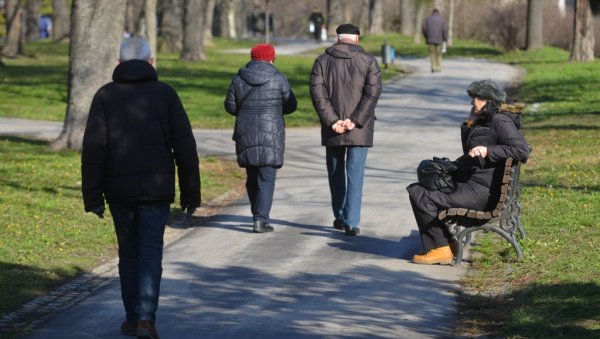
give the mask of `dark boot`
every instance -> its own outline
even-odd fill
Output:
[[[137,338],[156,339],[160,339],[157,333],[156,328],[154,324],[154,322],[146,320],[140,320],[137,325]]]
[[[125,321],[125,322],[122,323],[120,329],[121,334],[125,335],[126,336],[136,336],[137,330],[137,324],[138,323]]]
[[[342,219],[340,218],[336,218],[333,223],[333,227],[336,229],[340,230],[344,230],[344,224]]]
[[[260,220],[256,220],[254,221],[253,232],[256,233],[260,233],[273,232],[274,228],[267,223],[267,222]]]

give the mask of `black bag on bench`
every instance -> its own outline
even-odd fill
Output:
[[[457,164],[445,157],[443,158],[433,157],[432,161],[429,159],[421,161],[417,169],[417,175],[419,184],[429,190],[439,190],[445,193],[452,193],[456,188],[456,184],[452,175],[458,168]]]

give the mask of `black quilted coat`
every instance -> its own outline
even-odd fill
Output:
[[[129,202],[173,202],[175,194],[175,162],[177,166],[182,207],[198,207],[200,203],[200,188],[199,163],[194,136],[186,113],[175,90],[168,85],[157,80],[157,73],[149,63],[141,60],[131,60],[119,64],[114,70],[112,82],[100,88],[93,98],[83,140],[82,163],[82,187],[85,210],[89,211],[104,205],[104,198],[110,203]]]
[[[269,166],[278,168],[282,166],[284,161],[285,133],[283,114],[295,112],[297,105],[296,99],[285,76],[276,70],[273,64],[261,61],[251,61],[235,75],[232,81],[224,103],[226,111],[236,117],[233,139],[236,143],[237,160],[240,167],[252,167]]]
[[[461,127],[461,136],[464,155],[458,159],[459,170],[454,175],[458,181],[456,191],[448,194],[438,191],[429,191],[417,184],[409,185],[407,189],[411,199],[421,211],[428,213],[432,219],[436,217],[438,210],[454,207],[461,207],[479,210],[489,210],[496,205],[499,195],[498,191],[503,176],[504,160],[510,157],[519,162],[526,161],[530,152],[530,148],[519,130],[520,126],[520,114],[509,112],[516,106],[504,105],[499,107],[492,102],[488,102],[481,116],[470,129],[465,123]],[[488,155],[485,159],[468,157],[468,151],[476,146],[486,146],[488,150]],[[424,224],[428,223],[423,219]]]

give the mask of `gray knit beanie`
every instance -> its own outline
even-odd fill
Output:
[[[506,92],[498,87],[498,85],[493,81],[489,79],[484,80],[475,81],[470,84],[467,89],[467,92],[470,97],[477,97],[482,99],[494,101],[500,103],[505,102],[506,98]]]

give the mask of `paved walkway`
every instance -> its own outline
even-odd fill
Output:
[[[287,131],[286,163],[278,175],[272,217],[276,232],[269,234],[251,234],[251,216],[248,201],[244,198],[225,208],[217,215],[165,249],[163,281],[157,325],[162,338],[302,338],[317,337],[340,338],[429,338],[449,336],[455,316],[455,304],[458,281],[465,269],[446,266],[422,266],[409,263],[411,256],[420,249],[420,241],[405,189],[416,178],[415,169],[420,160],[434,155],[456,157],[460,154],[459,124],[467,115],[470,108],[465,89],[469,81],[491,78],[505,84],[516,75],[516,70],[506,65],[470,60],[446,60],[443,73],[430,73],[427,59],[401,61],[415,70],[414,74],[386,85],[378,106],[375,143],[368,156],[360,237],[348,237],[333,229],[323,149],[320,145],[319,131],[315,128],[291,129]],[[37,328],[29,338],[118,338],[118,327],[123,319],[118,280],[114,280],[76,305],[57,314]],[[234,149],[230,131],[200,131],[196,132],[200,153],[232,156]],[[9,129],[7,120],[0,119],[2,129]],[[53,125],[57,134],[61,125],[41,124],[37,127]]]

